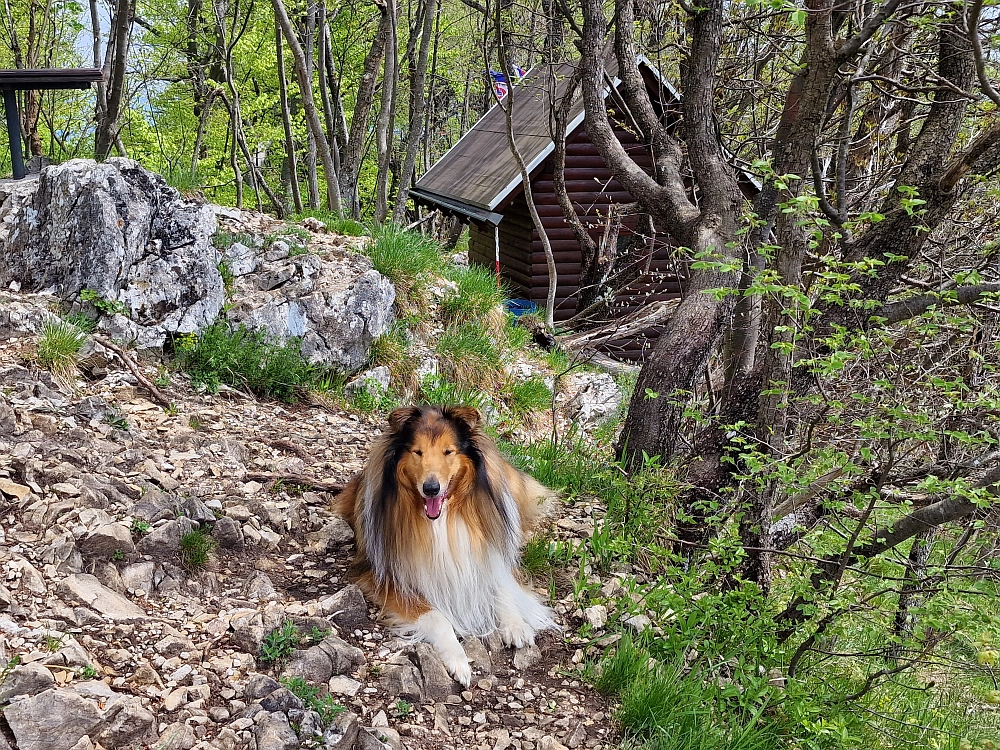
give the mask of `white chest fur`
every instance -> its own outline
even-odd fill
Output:
[[[461,518],[449,519],[446,511],[431,524],[432,541],[430,563],[425,570],[413,571],[420,579],[412,582],[413,586],[431,606],[446,616],[458,634],[483,636],[493,631],[498,626],[498,606],[504,579],[512,577],[498,554],[489,552],[484,556],[475,552],[467,526]]]

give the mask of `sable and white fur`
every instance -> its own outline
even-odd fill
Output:
[[[466,407],[406,407],[390,413],[388,430],[374,442],[367,464],[336,500],[336,510],[351,522],[356,534],[354,573],[360,587],[394,625],[412,637],[432,644],[451,674],[466,687],[471,683],[471,667],[457,636],[484,636],[498,629],[504,643],[519,648],[533,643],[536,631],[556,627],[550,610],[519,582],[519,555],[526,536],[544,513],[551,492],[504,460],[493,442],[478,429],[479,411]]]

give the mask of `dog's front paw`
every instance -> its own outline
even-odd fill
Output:
[[[500,624],[499,633],[502,641],[505,645],[520,648],[534,644],[534,630],[522,620],[518,619],[512,619]]]
[[[472,669],[468,659],[463,653],[460,655],[456,654],[442,655],[444,664],[448,672],[457,681],[467,688],[470,686],[472,679]]]

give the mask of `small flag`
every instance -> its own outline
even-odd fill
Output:
[[[508,93],[508,85],[504,73],[490,70],[490,75],[493,80],[493,85],[495,94],[498,99],[503,99]]]
[[[518,78],[518,80],[523,79],[527,73],[524,69],[517,66],[513,64],[513,71]]]

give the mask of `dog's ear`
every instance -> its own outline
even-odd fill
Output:
[[[388,421],[390,428],[393,432],[399,432],[407,422],[420,415],[421,411],[419,407],[411,406],[409,407],[401,407],[393,410],[388,417]]]
[[[447,413],[450,418],[460,421],[466,424],[471,430],[475,430],[482,420],[481,414],[476,408],[467,406],[456,406],[448,409]]]

